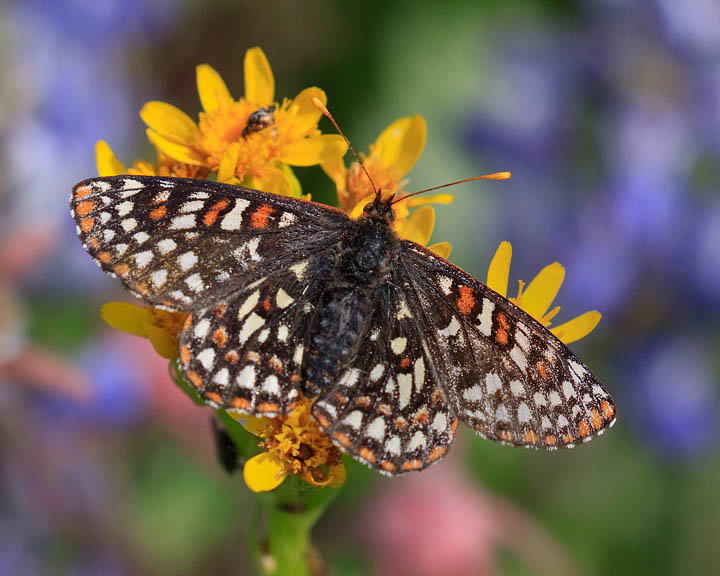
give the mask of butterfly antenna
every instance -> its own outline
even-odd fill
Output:
[[[332,122],[338,133],[342,136],[356,160],[359,164],[366,175],[374,191],[376,199],[379,199],[380,192],[376,186],[373,180],[360,157],[352,146],[350,142],[340,128],[337,122],[324,104],[316,96],[311,99],[312,104],[319,110]]]
[[[391,204],[395,204],[406,199],[423,193],[440,189],[471,181],[483,179],[496,180],[503,180],[510,179],[512,173],[508,172],[498,172],[461,180],[438,186],[426,189],[403,196],[393,201]]]

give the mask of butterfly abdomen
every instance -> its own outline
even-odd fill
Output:
[[[368,218],[357,221],[352,233],[343,242],[338,254],[335,266],[322,296],[322,303],[313,321],[310,333],[310,347],[304,358],[305,394],[313,396],[333,385],[344,367],[356,352],[359,344],[362,340],[376,305],[378,287],[387,281],[393,248],[398,244],[393,232],[383,223]]]

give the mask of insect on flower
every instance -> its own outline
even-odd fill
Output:
[[[424,468],[446,455],[461,420],[484,437],[512,445],[549,449],[568,448],[593,438],[615,422],[614,401],[588,368],[554,335],[522,309],[435,253],[409,240],[401,240],[393,230],[394,205],[410,197],[383,194],[366,171],[375,193],[357,220],[330,206],[214,182],[158,177],[126,176],[89,179],[75,186],[70,203],[84,247],[106,272],[119,277],[131,292],[157,308],[189,312],[179,336],[180,363],[185,377],[210,406],[268,418],[290,413],[303,399],[311,399],[311,416],[340,450],[390,476]],[[471,179],[505,179],[509,174],[500,172]],[[323,103],[314,98],[313,103],[337,125]]]

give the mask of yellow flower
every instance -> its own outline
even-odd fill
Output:
[[[207,168],[182,163],[172,159],[158,150],[157,155],[157,166],[143,160],[136,160],[134,164],[128,168],[117,158],[107,143],[103,140],[99,140],[95,147],[98,176],[105,177],[123,174],[157,176],[166,176],[202,179],[206,179],[210,172]]]
[[[387,127],[370,147],[369,155],[361,154],[364,165],[384,197],[401,195],[407,182],[404,178],[417,161],[424,148],[427,132],[425,119],[419,115],[398,119]],[[427,204],[449,204],[454,198],[449,194],[438,194],[430,196],[417,196],[394,205],[396,218],[393,227],[400,237],[425,245],[429,242],[435,222],[435,210]],[[364,207],[374,196],[372,186],[359,163],[355,161],[347,169],[341,157],[322,164],[323,169],[336,185],[339,206],[355,218],[360,216]],[[445,241],[428,247],[443,257],[448,257],[452,246]],[[421,207],[414,211],[409,210],[416,207]]]
[[[269,491],[280,485],[288,474],[295,474],[314,486],[340,486],[345,480],[345,471],[340,452],[320,428],[311,415],[311,402],[302,397],[290,413],[273,419],[260,418],[231,411],[227,413],[237,420],[251,433],[263,439],[261,444],[267,451],[254,456],[245,463],[243,475],[247,486],[255,492]]]
[[[169,359],[175,359],[179,357],[177,338],[188,313],[169,312],[154,308],[137,306],[132,304],[120,302],[110,302],[103,305],[101,309],[101,318],[113,328],[149,339],[158,354]]]
[[[561,286],[565,275],[565,270],[557,261],[542,269],[534,279],[526,286],[522,280],[518,280],[519,286],[517,297],[509,299],[548,328],[552,320],[560,310],[559,306],[549,309]],[[504,241],[499,246],[489,266],[487,280],[487,286],[506,298],[507,292],[512,250],[511,243]],[[589,311],[565,323],[550,329],[560,340],[566,344],[579,340],[590,333],[598,325],[602,315],[597,311]]]
[[[269,192],[288,194],[296,192],[296,182],[287,166],[309,166],[331,161],[343,155],[348,147],[340,135],[322,135],[316,126],[322,114],[310,103],[313,97],[326,101],[325,93],[317,87],[306,88],[292,100],[284,99],[279,105],[275,100],[273,75],[266,57],[260,48],[252,48],[246,52],[244,63],[245,81],[245,97],[235,101],[221,77],[213,68],[206,64],[197,67],[197,87],[203,109],[197,124],[181,110],[167,103],[155,101],[146,103],[139,114],[148,126],[147,136],[157,149],[168,157],[184,164],[204,167],[217,174],[217,180],[250,186]],[[263,129],[244,134],[250,115],[262,109],[269,110],[272,105],[274,122]]]

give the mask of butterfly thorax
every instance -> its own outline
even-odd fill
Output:
[[[331,387],[336,381],[342,370],[355,355],[364,337],[371,316],[375,311],[378,300],[378,291],[389,279],[391,258],[398,245],[398,238],[383,217],[366,216],[356,221],[346,237],[341,240],[334,267],[323,294],[321,303],[311,325],[310,347],[304,357],[305,395],[313,396]]]

